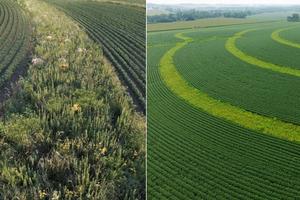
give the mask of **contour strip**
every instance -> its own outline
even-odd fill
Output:
[[[193,87],[185,80],[182,77],[177,70],[173,60],[173,58],[176,52],[193,41],[193,39],[185,36],[184,37],[183,33],[179,33],[174,36],[184,41],[178,43],[172,48],[164,54],[160,61],[159,71],[164,82],[169,89],[175,94],[190,104],[216,117],[222,118],[249,129],[278,137],[283,139],[300,142],[300,126],[290,123],[284,122],[275,118],[271,118],[256,114],[231,105],[231,104],[222,102],[211,97],[205,93]]]

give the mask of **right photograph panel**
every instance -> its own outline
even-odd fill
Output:
[[[275,1],[261,0],[245,1],[225,0],[221,1],[197,0],[192,1],[180,0],[175,1],[149,0],[147,4],[147,53],[148,67],[147,74],[148,108],[147,173],[147,189],[148,199],[268,199],[300,199],[300,17],[300,2],[295,0]]]

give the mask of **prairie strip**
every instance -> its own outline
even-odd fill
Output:
[[[111,62],[124,86],[126,87],[135,104],[138,111],[145,113],[145,97],[146,87],[145,64],[146,60],[145,49],[145,23],[143,19],[144,15],[144,9],[130,6],[114,4],[115,3],[85,2],[67,2],[59,0],[54,1],[47,1],[64,12],[76,21],[80,26],[84,28],[90,37],[92,39],[103,47],[103,52],[107,59]]]
[[[11,97],[6,103],[4,117],[0,119],[0,199],[145,199],[145,159],[144,148],[145,122],[142,116],[135,112],[131,101],[112,67],[105,58],[99,45],[91,40],[88,36],[79,26],[63,13],[45,2],[37,0],[25,0],[24,5],[30,14],[34,30],[33,34],[35,42],[32,63],[29,67],[27,76],[18,81],[18,91],[13,93]]]
[[[294,69],[291,67],[278,65],[264,61],[249,55],[238,49],[235,42],[245,34],[252,31],[254,31],[257,29],[250,29],[240,32],[236,33],[235,35],[229,38],[226,42],[225,46],[226,50],[236,57],[245,62],[262,68],[271,70],[277,72],[294,76],[300,77],[300,70]]]
[[[187,37],[182,34],[183,33],[179,33],[174,36],[184,41],[178,43],[172,48],[167,52],[164,55],[160,61],[160,73],[164,82],[169,89],[175,94],[192,105],[203,110],[208,113],[216,117],[222,118],[249,129],[278,137],[284,139],[292,141],[300,141],[300,126],[289,123],[284,122],[274,118],[271,118],[252,113],[242,109],[220,101],[211,97],[199,90],[189,85],[187,81],[183,79],[177,70],[173,60],[173,58],[176,52],[188,44],[193,41],[192,38]],[[234,37],[238,37],[248,31],[244,31],[239,33]]]
[[[280,34],[281,32],[293,29],[293,28],[297,28],[295,27],[288,27],[290,28],[286,28],[275,30],[276,31],[272,32],[271,37],[273,40],[282,44],[296,48],[300,48],[300,44],[299,43],[295,43],[286,39],[281,37]]]

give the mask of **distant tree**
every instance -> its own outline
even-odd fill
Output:
[[[164,22],[185,21],[190,21],[198,19],[211,18],[223,17],[228,18],[246,18],[247,16],[252,14],[252,12],[247,10],[238,11],[234,10],[210,10],[206,11],[193,9],[189,10],[176,10],[174,8],[172,13],[167,15],[165,14],[161,15],[149,16],[147,17],[148,21],[148,23],[160,23]]]
[[[296,13],[292,15],[292,18],[296,21],[300,21],[299,14]]]
[[[288,16],[287,19],[287,21],[292,22],[299,22],[300,20],[299,14],[295,13],[293,14],[291,15],[293,16]]]

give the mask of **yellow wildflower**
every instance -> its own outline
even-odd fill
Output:
[[[105,147],[104,146],[101,150],[101,154],[104,155],[107,153],[107,148]]]
[[[73,112],[77,112],[81,111],[81,106],[78,104],[74,104],[71,109]]]
[[[62,145],[63,152],[64,150],[65,152],[69,151],[70,147],[70,143],[68,142],[64,143]]]
[[[52,197],[52,199],[50,200],[59,200],[60,196],[58,192],[56,191],[54,191]]]
[[[78,192],[81,193],[84,191],[84,187],[81,185],[80,187],[79,185]]]
[[[60,68],[63,70],[67,70],[69,68],[69,64],[65,63],[61,63],[63,64],[60,64]]]
[[[46,190],[41,190],[40,189],[39,194],[40,199],[44,199],[47,195],[48,194],[44,191]]]
[[[67,189],[65,192],[66,197],[69,197],[67,198],[73,197],[75,193],[72,191]]]

